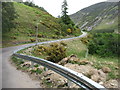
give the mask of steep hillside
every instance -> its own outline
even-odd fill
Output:
[[[92,30],[97,30],[99,33],[99,31],[102,32],[113,32],[115,30],[119,30],[117,29],[118,27],[118,7],[117,3],[113,2],[100,2],[102,3],[98,3],[83,9],[79,11],[72,15],[70,15],[71,19],[82,29],[85,29],[89,31]]]
[[[2,3],[3,7],[2,18],[2,34],[3,42],[3,46],[7,44],[14,44],[22,42],[30,41],[31,39],[35,39],[36,32],[37,26],[38,23],[38,33],[39,39],[44,38],[52,38],[59,37],[60,35],[58,36],[58,31],[59,33],[61,29],[60,29],[61,27],[58,22],[58,20],[48,13],[44,11],[34,7],[30,7],[21,3],[16,3],[18,2],[11,3],[12,2],[8,3]]]

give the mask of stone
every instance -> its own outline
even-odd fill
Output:
[[[97,71],[99,72],[98,73],[100,77],[100,81],[101,81],[105,82],[106,80],[106,75],[101,69]]]
[[[99,82],[100,86],[101,85],[105,84],[103,82]]]
[[[80,60],[81,59],[74,57],[72,57],[68,60],[70,61],[79,62]]]
[[[83,64],[88,64],[90,62],[87,60],[80,60],[80,62],[79,60],[80,64],[85,65]]]
[[[91,79],[96,82],[97,82],[101,79],[100,78],[98,74],[95,74],[91,76]]]
[[[70,58],[73,57],[77,58],[77,55],[72,54],[70,57]]]
[[[108,73],[112,71],[111,70],[109,67],[102,67],[102,69],[104,73]]]
[[[104,86],[107,88],[118,88],[118,81],[116,80],[110,80],[106,82],[105,81]]]
[[[50,80],[50,77],[47,77],[46,80]]]
[[[91,75],[98,74],[98,73],[97,69],[91,69],[89,73],[89,75]]]
[[[44,67],[43,66],[39,66],[38,68],[37,66],[37,69],[44,70]]]
[[[22,65],[21,63],[21,67],[30,67],[31,65],[31,61],[27,62],[24,62]]]
[[[44,73],[45,79],[48,79],[46,80],[55,84],[54,86],[64,86],[67,81],[67,79],[53,71],[49,70],[45,72]]]
[[[87,64],[94,65],[94,63],[92,62],[90,62]]]
[[[67,57],[65,58],[64,58],[59,62],[58,63],[58,64],[63,65],[64,65],[68,62],[69,58]]]

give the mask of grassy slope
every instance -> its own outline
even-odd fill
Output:
[[[93,29],[93,33],[94,31],[97,32],[105,32],[103,31],[107,32],[111,32],[118,31],[118,17],[116,17],[116,18],[112,20],[107,20],[109,19],[104,20],[97,26]],[[112,23],[113,22],[115,23]]]
[[[46,37],[48,38],[53,36],[51,35],[55,35],[55,31],[53,30],[58,30],[59,32],[60,26],[57,22],[57,19],[52,16],[46,12],[43,11],[39,9],[30,7],[23,4],[14,2],[14,7],[17,15],[17,19],[16,17],[14,21],[13,21],[16,27],[11,29],[9,32],[5,33],[3,33],[3,45],[5,45],[5,46],[14,44],[16,42],[21,42],[30,41],[30,38],[35,38],[36,29],[35,27],[37,23],[39,24],[38,27],[39,28],[38,31],[40,35],[40,33],[42,34]],[[13,38],[15,37],[16,39]]]
[[[91,65],[97,69],[101,69],[103,67],[108,67],[112,70],[109,74],[108,72],[108,76],[107,78],[108,80],[111,79],[118,79],[118,68],[116,70],[116,67],[118,67],[118,58],[117,57],[111,58],[109,57],[103,58],[96,55],[91,55],[89,54],[87,58],[85,58],[86,50],[87,49],[86,45],[83,44],[80,40],[81,39],[75,39],[73,40],[69,40],[64,42],[67,43],[67,56],[73,55],[71,54],[77,55],[77,57],[81,60],[87,60],[93,62],[93,65]],[[44,58],[46,57],[46,53],[44,56],[44,54],[40,55],[38,53],[34,53],[33,51],[35,50],[32,51],[32,53],[28,52],[29,50],[26,49],[21,51],[18,53],[23,53],[29,55],[35,56],[40,58]],[[44,47],[46,45],[45,43]],[[35,45],[34,49],[36,47]]]
[[[92,29],[97,30],[103,30],[103,29],[105,30],[110,29],[111,31],[111,27],[113,29],[117,29],[118,25],[118,19],[117,21],[118,13],[117,15],[118,5],[117,7],[116,3],[104,2],[96,4],[95,4],[81,10],[74,14],[70,16],[73,21],[80,27],[87,22],[88,22],[84,28],[83,26],[83,30],[85,27],[85,30],[87,26],[88,27],[94,26],[94,25],[97,19],[96,20],[96,16],[99,20],[101,17],[101,21],[96,25],[98,26],[95,26],[96,27]],[[108,24],[105,23],[109,23],[111,22],[114,21],[114,23],[106,25]]]

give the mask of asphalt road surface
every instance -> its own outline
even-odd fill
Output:
[[[0,63],[2,63],[2,78],[1,77],[0,79],[2,79],[2,84],[2,88],[40,88],[39,82],[37,81],[32,80],[26,73],[16,70],[16,68],[10,64],[9,60],[11,55],[13,54],[13,51],[19,48],[26,46],[27,45],[21,45],[23,46],[19,46],[4,48],[2,50],[2,60],[0,60]],[[0,73],[1,75],[1,71]]]

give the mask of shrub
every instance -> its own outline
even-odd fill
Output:
[[[42,34],[38,34],[39,39],[40,38],[44,36]]]
[[[72,33],[72,31],[69,27],[69,29],[67,29],[67,33],[70,33],[68,34]]]
[[[98,33],[100,34],[95,34],[92,39],[88,45],[89,53],[91,54],[95,54],[99,55],[103,57],[110,56],[118,56],[120,53],[119,47],[117,46],[120,46],[120,41],[118,41],[118,37],[120,37],[120,35],[119,34],[107,33]]]
[[[45,46],[40,45],[35,48],[34,49],[33,53],[36,55],[41,55],[39,54],[40,52],[42,56],[43,55],[47,56],[46,59],[48,60],[56,63],[60,61],[61,60],[66,57],[66,48],[67,44],[63,42],[59,42],[61,43],[53,43],[49,45]]]
[[[89,40],[86,36],[85,38],[81,38],[82,43],[86,45],[89,43]]]
[[[56,43],[52,43],[47,50],[47,52],[46,52],[48,56],[47,59],[51,61],[56,63],[60,61],[61,60],[66,57],[66,48],[63,44],[59,43],[60,44]]]
[[[17,39],[16,36],[12,36],[11,38],[13,39]]]
[[[54,31],[56,35],[60,35],[60,31],[56,29]]]
[[[67,46],[67,44],[62,41],[59,43],[64,46]]]
[[[36,40],[32,38],[30,40],[31,42],[35,42]]]
[[[53,40],[54,39],[57,39],[59,37],[56,35],[52,35]]]

